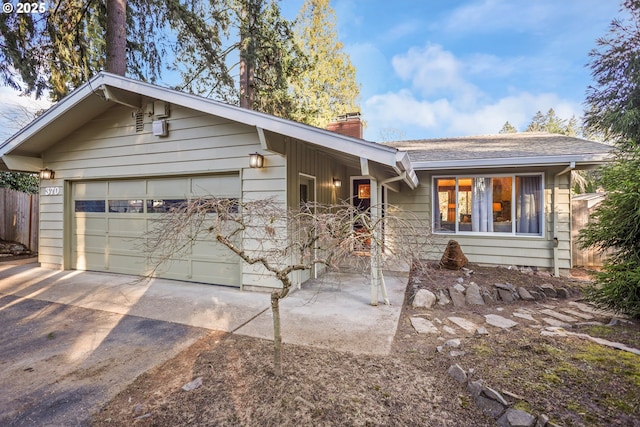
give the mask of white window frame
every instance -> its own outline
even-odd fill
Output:
[[[471,174],[449,175],[440,175],[432,176],[431,206],[432,228],[434,234],[445,235],[480,236],[531,238],[544,238],[546,229],[545,173],[541,172],[531,172],[529,173],[518,173],[506,174],[502,173],[494,174]],[[511,200],[515,202],[511,203],[512,232],[485,232],[463,231],[459,231],[459,208],[458,204],[459,196],[459,180],[470,178],[512,178]],[[541,230],[539,234],[527,233],[516,233],[516,211],[517,207],[516,196],[516,177],[525,177],[527,176],[540,176],[541,180],[541,200],[542,204],[541,211]],[[456,206],[455,223],[455,230],[436,230],[436,208],[434,203],[435,199],[434,193],[438,191],[436,183],[438,179],[455,179],[455,202]]]

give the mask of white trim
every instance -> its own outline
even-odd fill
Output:
[[[541,172],[526,172],[528,173],[498,174],[463,174],[435,175],[431,177],[431,184],[432,188],[431,197],[431,225],[434,234],[441,235],[449,235],[495,237],[504,237],[527,238],[542,239],[546,238],[546,226],[545,173]],[[512,178],[511,199],[511,208],[512,228],[511,232],[485,232],[459,231],[459,208],[458,204],[459,184],[459,179],[472,178],[488,178],[501,178],[508,177]],[[542,219],[540,234],[524,233],[520,233],[516,232],[517,210],[516,201],[516,177],[523,176],[541,176],[541,198],[542,206],[540,211]],[[435,194],[437,192],[436,179],[455,179],[455,230],[436,231],[436,214],[434,202]]]
[[[534,167],[545,166],[545,167],[558,165],[565,166],[569,163],[574,162],[577,164],[590,165],[596,165],[603,164],[611,160],[611,154],[601,153],[593,154],[569,155],[555,156],[517,157],[497,158],[457,160],[435,161],[417,161],[413,162],[413,169],[423,171],[447,169],[465,169],[484,168],[529,166]]]

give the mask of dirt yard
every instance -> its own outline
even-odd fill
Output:
[[[474,274],[432,268],[411,277],[392,353],[387,356],[363,356],[285,344],[285,374],[278,378],[272,373],[272,342],[240,336],[212,333],[164,364],[143,374],[92,418],[93,426],[242,425],[363,425],[492,426],[496,422],[478,409],[466,389],[446,373],[455,362],[496,390],[507,394],[513,406],[536,415],[544,413],[556,424],[566,426],[640,426],[640,356],[573,337],[542,336],[541,331],[545,325],[521,322],[515,327],[503,330],[487,327],[489,335],[468,334],[459,336],[461,345],[457,354],[436,349],[452,336],[442,334],[418,334],[411,325],[410,317],[419,316],[446,323],[447,316],[459,316],[476,321],[489,311],[507,317],[516,310],[561,306],[579,298],[584,281],[555,278],[506,269],[471,266]],[[537,285],[548,284],[569,289],[570,299],[476,305],[459,308],[437,305],[429,309],[414,309],[411,304],[414,293],[421,288],[437,291],[457,283],[460,276],[466,282],[473,281],[481,287],[490,287],[497,283],[508,283],[534,290]],[[638,323],[618,322],[608,326],[611,316],[604,314],[589,322],[572,325],[571,330],[640,348],[640,327]],[[182,386],[200,377],[203,385],[191,391],[182,391]],[[585,272],[575,272],[584,280]]]

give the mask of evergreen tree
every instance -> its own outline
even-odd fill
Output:
[[[329,0],[306,0],[301,9],[297,19],[295,30],[296,38],[301,50],[306,56],[309,62],[309,67],[301,72],[299,76],[292,81],[293,94],[300,104],[299,109],[294,118],[299,121],[323,128],[337,116],[351,112],[359,111],[359,98],[360,88],[356,80],[356,71],[350,60],[349,56],[343,51],[343,45],[337,39],[335,13],[329,4]]]
[[[507,121],[499,132],[501,134],[516,133],[519,131],[508,121]]]
[[[597,40],[597,47],[590,52],[590,67],[596,84],[587,92],[587,102],[589,106],[585,119],[590,131],[602,134],[616,142],[618,151],[615,161],[603,170],[602,183],[607,192],[605,199],[597,208],[594,221],[587,225],[580,233],[579,241],[583,247],[609,248],[615,251],[606,262],[601,273],[597,273],[595,285],[587,293],[587,298],[600,307],[608,308],[640,319],[640,116],[640,26],[640,1],[626,0],[623,4],[623,10],[629,14],[626,19],[612,21],[608,35]]]
[[[578,136],[581,132],[577,119],[573,116],[568,120],[559,118],[552,107],[550,108],[545,116],[540,110],[535,114],[530,123],[524,132],[544,132],[564,135],[569,136]]]
[[[178,89],[238,104],[239,98],[233,73],[238,61],[233,61],[231,57],[247,51],[233,30],[240,32],[251,31],[256,41],[254,50],[250,53],[256,62],[255,71],[255,92],[263,94],[263,99],[257,104],[265,110],[283,111],[283,107],[274,107],[264,93],[276,87],[282,92],[282,82],[286,82],[294,63],[290,58],[295,55],[291,23],[281,18],[276,0],[219,0],[211,3],[201,0],[61,0],[52,4],[41,14],[0,14],[0,77],[5,85],[39,97],[48,90],[53,100],[58,100],[103,69],[146,81],[157,82],[164,68],[176,69],[184,79]],[[242,12],[255,5],[256,12],[250,29]],[[122,41],[127,47],[123,74]],[[172,64],[165,61],[168,55],[176,58]],[[273,97],[273,102],[281,101],[281,97]]]
[[[542,111],[537,111],[533,118],[531,122],[525,130],[525,132],[543,132],[544,130],[545,123],[546,119],[545,116],[540,112]]]

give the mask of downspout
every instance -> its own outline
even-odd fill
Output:
[[[575,169],[575,162],[571,162],[567,167],[560,172],[554,175],[553,192],[553,260],[554,276],[558,278],[560,274],[559,271],[559,242],[558,237],[559,231],[558,218],[559,220],[558,207],[558,199],[559,177]]]

